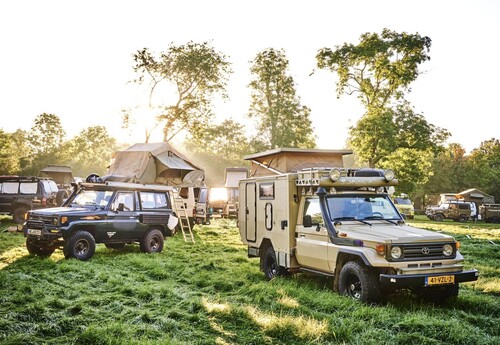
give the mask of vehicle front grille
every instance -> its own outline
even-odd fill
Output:
[[[44,228],[44,224],[42,221],[38,220],[28,220],[26,224],[26,227],[29,229],[36,229],[43,230]]]
[[[396,244],[392,246],[400,246],[403,251],[403,255],[401,259],[397,260],[392,259],[392,261],[400,261],[434,259],[450,259],[456,257],[456,247],[454,241],[449,243],[453,248],[453,254],[447,257],[443,255],[443,246],[447,243],[428,243],[406,244]]]
[[[32,215],[29,221],[39,221],[45,224],[46,225],[52,225],[52,221],[54,218],[55,217],[45,216],[34,216]]]

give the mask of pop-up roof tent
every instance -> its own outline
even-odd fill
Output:
[[[343,167],[343,156],[354,153],[350,150],[334,150],[312,149],[284,148],[280,148],[246,156],[243,159],[251,161],[250,176],[266,176],[299,171],[308,168],[324,168]]]
[[[122,151],[117,151],[114,156],[114,159],[109,169],[108,175],[104,177],[107,180],[117,180],[125,182],[130,182],[148,184],[162,184],[174,186],[191,187],[199,187],[204,186],[204,171],[192,163],[183,155],[176,150],[168,143],[163,142],[161,143],[138,143]]]
[[[58,185],[63,186],[69,186],[73,180],[72,170],[69,166],[49,164],[48,166],[39,171],[39,176],[52,178]]]

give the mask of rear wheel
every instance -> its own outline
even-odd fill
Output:
[[[349,261],[342,268],[339,275],[339,292],[352,298],[365,302],[376,302],[380,300],[380,289],[378,281],[378,277],[376,273],[371,271],[365,266],[355,261]]]
[[[22,224],[25,222],[26,218],[26,213],[28,212],[28,208],[25,206],[20,206],[16,208],[13,213],[13,218],[14,222],[18,224]]]
[[[284,267],[280,267],[277,262],[276,255],[273,246],[268,246],[261,255],[261,263],[260,261],[261,268],[267,280],[271,280],[277,276],[284,276],[288,274],[288,271]]]
[[[42,257],[49,257],[54,251],[54,249],[48,248],[41,246],[40,246],[35,242],[27,238],[26,243],[26,247],[29,253],[33,255],[36,255]]]
[[[73,258],[84,261],[90,259],[93,255],[95,251],[95,240],[93,236],[89,232],[85,231],[77,231],[66,241],[63,249],[64,255],[66,259]]]
[[[464,215],[460,215],[459,220],[460,222],[464,223],[468,221],[468,217]]]
[[[140,251],[147,253],[158,253],[162,251],[164,243],[164,238],[162,232],[156,229],[152,229],[140,240]]]

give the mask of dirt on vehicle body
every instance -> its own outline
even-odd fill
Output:
[[[305,272],[334,277],[334,290],[363,301],[378,301],[386,291],[409,289],[429,299],[441,301],[457,297],[460,283],[477,280],[478,270],[464,270],[458,242],[450,236],[408,226],[395,207],[387,193],[387,188],[397,184],[392,172],[373,169],[330,169],[318,168],[271,176],[250,178],[240,181],[240,198],[239,229],[242,242],[248,246],[248,256],[260,258],[260,267],[268,279],[299,272]]]

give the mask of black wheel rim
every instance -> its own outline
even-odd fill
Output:
[[[361,283],[358,277],[354,275],[350,275],[347,279],[346,290],[346,294],[351,297],[357,299],[361,299],[362,289]]]
[[[276,262],[273,257],[269,257],[268,260],[267,269],[268,277],[272,278],[273,277],[277,274],[277,267]]]
[[[88,241],[84,239],[80,239],[82,240],[77,241],[75,245],[75,254],[78,256],[82,256],[88,253],[90,245]]]
[[[150,247],[151,251],[156,251],[158,250],[160,245],[159,242],[160,242],[157,236],[153,236],[150,241]]]

